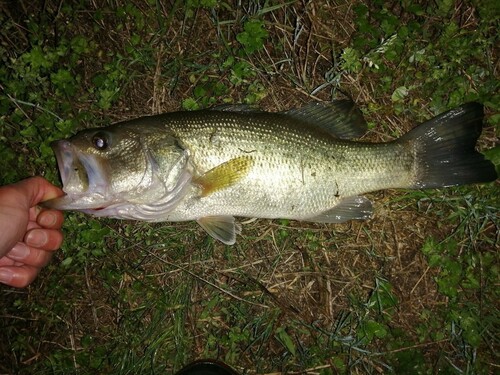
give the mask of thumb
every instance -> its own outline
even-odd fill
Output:
[[[52,184],[42,177],[31,177],[14,184],[24,195],[28,200],[31,208],[41,202],[58,197],[65,193],[59,188]]]

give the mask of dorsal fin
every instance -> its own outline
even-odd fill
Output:
[[[231,112],[244,113],[248,114],[255,113],[265,113],[265,112],[258,108],[254,106],[246,104],[222,104],[210,108],[210,110],[214,111]]]
[[[320,128],[328,132],[341,139],[352,139],[361,137],[367,131],[367,125],[360,110],[355,105],[351,100],[338,100],[331,102],[312,102],[302,107],[282,112],[282,114],[307,123]]]

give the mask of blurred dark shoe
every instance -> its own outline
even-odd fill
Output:
[[[213,360],[205,359],[203,360],[198,360],[187,365],[175,374],[178,375],[240,375],[227,365],[221,362]]]

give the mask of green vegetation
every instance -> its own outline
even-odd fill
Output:
[[[488,374],[498,369],[499,311],[498,302],[499,183],[429,191],[372,193],[377,215],[370,221],[335,225],[262,220],[245,223],[243,233],[232,248],[215,242],[193,223],[149,224],[94,218],[74,213],[66,214],[64,247],[31,287],[20,291],[1,286],[0,373],[91,373],[136,374],[171,373],[195,358],[208,357],[221,359],[243,373],[307,373]],[[253,103],[270,110],[284,110],[317,98],[327,100],[345,95],[354,98],[364,112],[371,128],[366,140],[385,141],[405,133],[418,122],[469,100],[485,104],[487,126],[479,143],[498,168],[500,108],[498,69],[498,1],[413,1],[310,2],[278,1],[222,2],[210,0],[170,1],[105,1],[92,2],[18,1],[1,10],[2,24],[0,44],[0,184],[7,184],[32,175],[43,175],[56,184],[59,177],[49,142],[72,135],[77,130],[137,116],[181,109],[191,110],[224,103]]]

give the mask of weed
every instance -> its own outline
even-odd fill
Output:
[[[247,54],[251,54],[259,50],[263,49],[265,40],[268,36],[268,32],[266,30],[262,21],[254,19],[255,20],[250,20],[244,23],[244,30],[236,36],[237,41],[243,44],[244,50]]]

